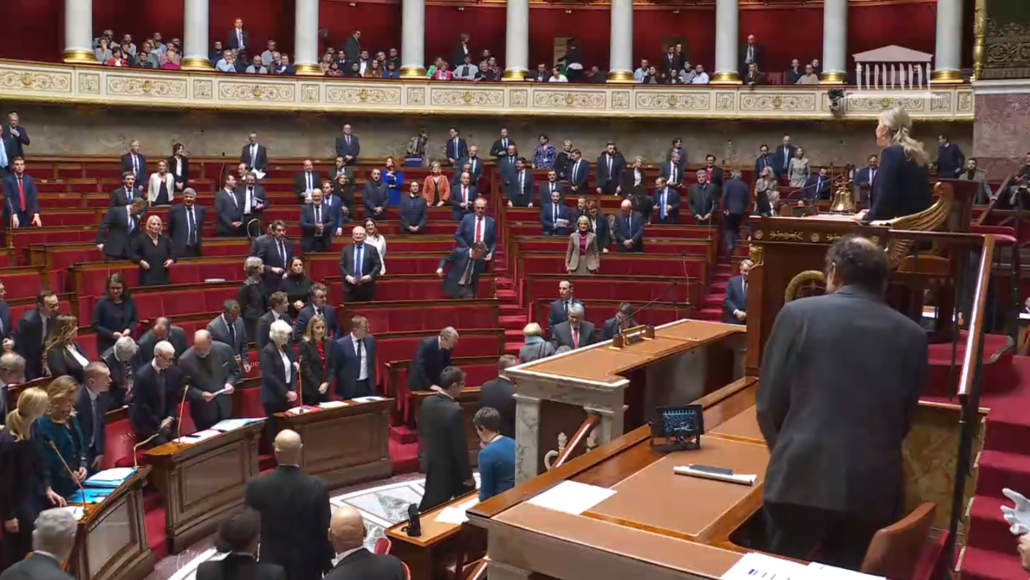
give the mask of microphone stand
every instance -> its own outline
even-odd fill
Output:
[[[179,415],[176,424],[177,428],[179,431],[176,443],[181,449],[184,445],[184,444],[181,440],[183,433],[181,433],[182,419],[183,411],[184,413],[186,395],[188,394],[189,384],[188,378],[184,379],[183,394],[180,403]]]
[[[139,465],[138,464],[137,450],[144,445],[148,443],[157,437],[160,433],[160,430],[146,439],[140,442],[133,446],[133,451],[134,469],[138,469]]]
[[[78,487],[82,496],[81,506],[83,510],[83,515],[84,519],[89,512],[86,501],[86,496],[84,488],[76,476],[74,471],[70,469],[70,467],[61,454],[52,438],[47,437],[47,442],[49,446],[55,453],[61,462],[64,468]]]

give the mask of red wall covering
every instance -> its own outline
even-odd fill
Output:
[[[795,56],[804,60],[822,57],[822,7],[743,7],[740,16],[741,40],[752,32],[766,49],[767,70],[783,70]],[[854,53],[894,43],[932,53],[935,40],[935,0],[913,0],[903,3],[876,5],[852,5],[849,14],[848,52]],[[634,10],[634,60],[660,57],[663,43],[678,37],[686,38],[692,61],[711,70],[714,65],[715,12],[713,7],[679,9],[646,7]],[[587,67],[596,64],[606,70],[609,54],[610,21],[608,8],[587,8],[533,7],[530,13],[530,64],[552,61],[553,37],[579,35]],[[490,48],[503,65],[506,9],[503,5],[471,5],[466,7],[431,5],[426,8],[427,34],[425,52],[428,61],[439,55],[450,60],[458,32],[470,31],[474,49]],[[63,47],[63,0],[0,0],[20,21],[33,23],[14,34],[0,35],[0,57],[35,60],[58,60]],[[262,48],[269,38],[277,39],[281,50],[292,51],[295,0],[211,0],[210,38],[225,40],[236,16],[243,17],[253,46]],[[376,51],[401,46],[401,9],[399,3],[379,3],[321,0],[320,27],[328,29],[330,42],[340,44],[356,26],[363,31],[363,44]],[[114,28],[116,36],[129,31],[138,44],[140,38],[160,29],[166,40],[183,35],[183,0],[94,0],[94,29]],[[963,49],[964,64],[971,65],[971,17]],[[972,0],[967,0],[967,10],[972,11]]]

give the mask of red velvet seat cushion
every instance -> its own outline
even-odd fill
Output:
[[[10,301],[28,298],[35,298],[43,287],[42,278],[41,274],[35,270],[30,272],[8,273],[0,272],[0,279],[4,283],[6,291],[6,300]]]

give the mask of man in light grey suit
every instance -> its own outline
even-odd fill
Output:
[[[240,306],[236,300],[226,300],[223,304],[223,313],[209,322],[206,328],[214,340],[229,345],[232,349],[238,365],[243,368],[244,373],[249,373],[251,369],[248,344],[249,338],[243,321],[240,316]]]
[[[882,297],[887,285],[888,267],[885,251],[863,237],[846,237],[834,243],[826,257],[827,295],[793,300],[781,309],[765,346],[756,401],[758,423],[771,452],[764,488],[764,507],[768,532],[766,551],[798,559],[813,559],[834,566],[858,570],[875,531],[895,521],[904,505],[902,443],[908,433],[928,371],[928,349],[925,331],[916,323],[885,304]]]
[[[573,302],[568,311],[568,320],[560,323],[551,328],[551,342],[556,349],[562,346],[566,346],[573,350],[595,343],[595,329],[594,324],[584,320],[585,312],[582,304]]]

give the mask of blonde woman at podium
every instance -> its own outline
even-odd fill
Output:
[[[932,194],[929,182],[928,168],[930,161],[922,143],[911,137],[912,122],[908,113],[903,108],[893,108],[880,114],[879,123],[875,131],[877,142],[883,149],[880,155],[880,168],[872,185],[871,209],[857,215],[856,220],[866,222],[891,219],[917,213],[929,208],[932,203]]]

